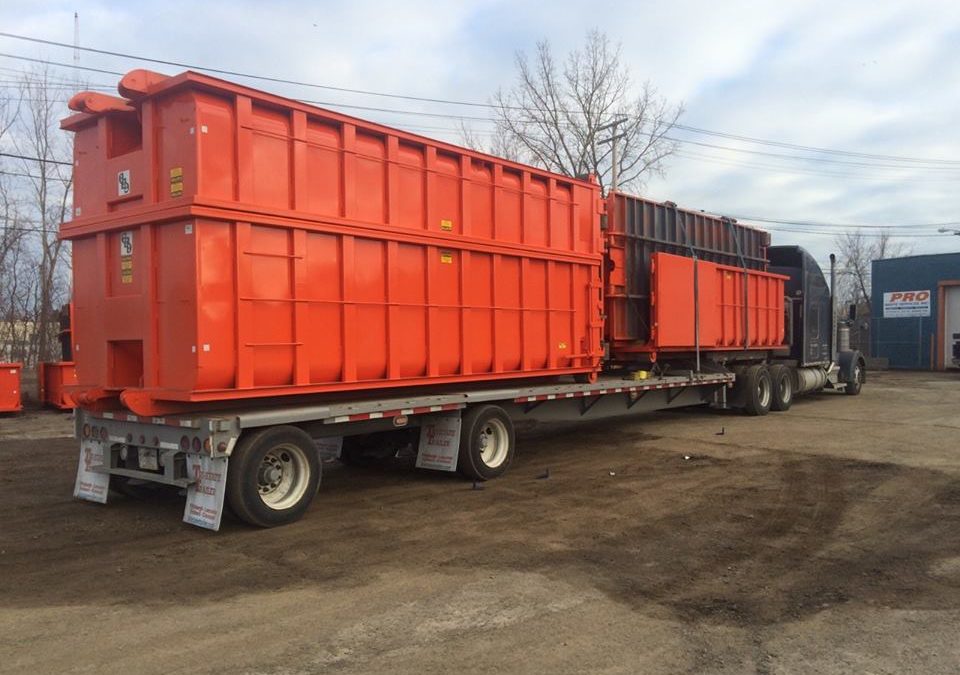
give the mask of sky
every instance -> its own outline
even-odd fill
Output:
[[[383,0],[254,2],[102,1],[73,1],[0,4],[0,32],[70,43],[74,40],[74,11],[79,15],[79,45],[188,64],[374,92],[482,103],[515,79],[515,53],[532,51],[539,40],[549,40],[558,56],[581,45],[588,31],[596,28],[621,45],[623,60],[637,86],[647,79],[671,102],[684,104],[681,124],[727,136],[675,129],[680,151],[667,162],[667,175],[649,180],[643,196],[710,212],[789,223],[757,223],[772,232],[774,244],[802,244],[823,262],[833,248],[833,228],[789,222],[867,225],[861,231],[877,234],[876,226],[891,226],[913,253],[960,251],[960,236],[937,234],[939,226],[960,226],[960,2],[859,0],[750,2],[741,1],[605,2],[470,0],[446,2]],[[456,116],[489,116],[484,107],[452,105],[231,78],[290,97],[323,102],[334,108],[345,105],[387,108],[441,116],[340,110],[456,143],[460,137]],[[17,56],[74,64],[74,51],[0,36],[0,74],[7,76],[29,64]],[[81,51],[79,65],[121,71],[143,66],[171,74],[182,69]],[[874,157],[813,151],[735,139],[731,135],[791,145],[866,154]],[[119,78],[110,74],[84,73],[90,83],[111,86]],[[473,120],[469,125],[482,136],[493,125]],[[70,80],[76,71],[56,67],[56,76]]]

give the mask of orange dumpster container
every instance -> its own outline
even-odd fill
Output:
[[[174,77],[133,70],[120,83],[121,98],[86,92],[70,100],[77,113],[61,124],[75,134],[74,218],[60,232],[73,243],[75,357],[78,382],[75,399],[82,406],[106,405],[113,398],[142,415],[187,409],[190,404],[249,398],[552,376],[596,377],[602,355],[600,192],[596,182],[565,177],[300,103],[189,71]]]
[[[11,412],[16,412],[22,410],[21,391],[21,376],[22,364],[18,363],[0,363],[0,413]]]
[[[775,349],[783,346],[785,337],[784,284],[790,277],[756,270],[745,271],[741,268],[698,260],[697,292],[699,315],[699,343],[702,350]],[[659,350],[688,350],[695,346],[694,301],[694,260],[689,257],[663,253],[654,253],[651,265],[654,291],[652,305],[653,324],[651,330],[653,346]],[[744,287],[745,279],[747,316],[744,318]],[[747,340],[743,339],[746,326]]]
[[[76,367],[74,362],[48,362],[39,364],[38,372],[39,399],[42,404],[64,410],[74,409],[75,405],[68,389],[77,384]]]

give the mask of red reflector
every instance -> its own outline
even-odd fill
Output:
[[[193,442],[193,450],[198,453],[201,449],[201,441],[199,437],[194,437]]]
[[[105,442],[107,441],[109,437],[107,428],[106,427],[102,427],[101,429],[100,427],[100,439]]]
[[[183,436],[180,441],[180,449],[183,451],[188,451],[190,448],[190,440],[188,436]]]
[[[144,435],[142,433],[139,437],[139,444],[141,445],[145,445],[146,441],[146,439]]]
[[[89,424],[84,424],[82,430],[82,437],[85,438],[90,438],[91,428]]]

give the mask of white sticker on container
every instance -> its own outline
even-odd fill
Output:
[[[117,177],[117,190],[118,196],[124,196],[130,194],[131,190],[130,170],[129,169],[118,172]]]

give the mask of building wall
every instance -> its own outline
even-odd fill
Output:
[[[940,282],[960,280],[960,253],[923,255],[872,261],[872,306],[871,333],[872,355],[888,359],[891,368],[907,368],[930,369],[936,363],[938,320],[940,311],[938,294]],[[891,318],[884,316],[884,294],[892,292],[928,290],[930,294],[930,316]]]

